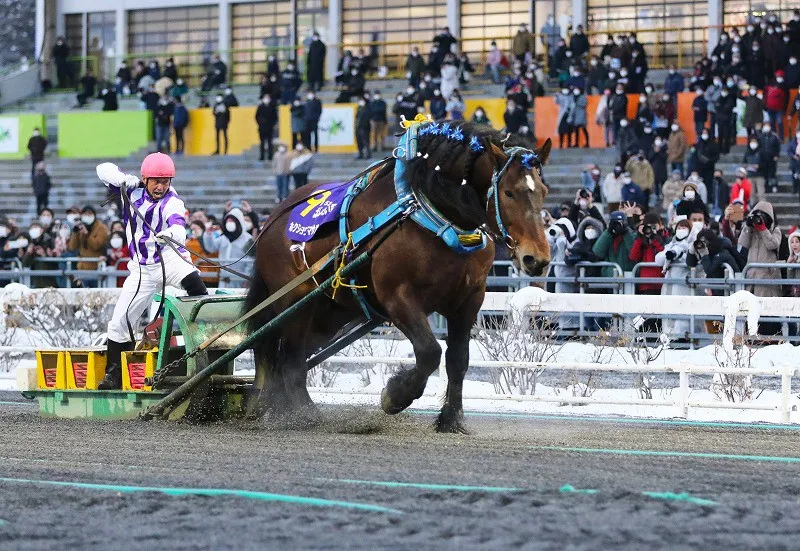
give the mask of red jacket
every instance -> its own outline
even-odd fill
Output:
[[[638,237],[635,241],[629,256],[630,260],[637,263],[642,262],[647,262],[651,263],[655,261],[656,254],[664,250],[663,244],[657,239],[648,242],[644,237]],[[663,277],[661,267],[644,267],[639,270],[638,276],[642,278],[658,278]],[[638,285],[638,291],[660,291],[662,283],[647,283]]]
[[[748,212],[752,189],[752,185],[748,178],[743,178],[740,183],[735,182],[731,188],[730,203],[733,203],[733,201],[739,199],[743,192],[743,207],[745,212]]]
[[[784,112],[787,104],[787,98],[786,91],[781,87],[777,85],[768,85],[765,90],[765,106],[767,110]]]

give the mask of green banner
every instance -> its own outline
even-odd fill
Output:
[[[32,134],[33,129],[39,127],[43,135],[46,135],[45,120],[44,115],[38,114],[12,114],[10,115],[0,114],[0,159],[23,159],[29,155],[27,147],[28,141]]]
[[[152,117],[150,111],[65,112],[58,115],[58,138],[59,158],[124,158],[147,146],[151,140],[152,126]]]

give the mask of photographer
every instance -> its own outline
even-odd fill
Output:
[[[724,241],[712,230],[704,229],[692,237],[690,235],[690,245],[686,257],[686,264],[690,267],[702,267],[706,278],[715,279],[721,279],[726,277],[724,264],[729,264],[735,272],[740,272],[742,268],[732,251],[728,249],[729,244]],[[711,290],[706,288],[705,295],[724,296],[724,290],[720,289]]]
[[[592,194],[589,190],[582,188],[576,192],[576,196],[570,208],[568,217],[576,227],[587,217],[593,218],[599,221],[604,227],[604,221],[602,215],[598,209],[594,204],[594,200]]]
[[[636,234],[629,228],[626,214],[620,210],[611,213],[608,227],[599,237],[593,247],[593,251],[600,261],[617,263],[625,271],[630,271],[635,263],[630,260],[630,254],[636,239]],[[615,277],[615,269],[611,267],[603,267],[602,272],[603,277]]]
[[[28,246],[20,250],[22,263],[24,267],[31,268],[38,270],[49,270],[51,266],[44,262],[38,261],[39,258],[46,258],[54,255],[54,240],[53,236],[46,232],[41,222],[35,221],[31,225],[27,233],[29,240]],[[55,278],[51,276],[39,276],[31,278],[31,287],[38,288],[55,287],[56,283]]]
[[[689,251],[689,237],[692,227],[691,223],[687,218],[677,222],[675,229],[675,234],[671,241],[665,245],[663,250],[655,255],[655,262],[662,266],[662,272],[666,278],[684,279],[689,276],[690,270],[686,265],[686,258]],[[663,319],[663,331],[668,335],[680,335],[680,339],[691,330],[688,320]],[[692,293],[689,287],[683,282],[675,282],[673,283],[664,283],[661,290],[661,294],[667,296],[690,296]]]
[[[572,221],[567,218],[562,217],[557,220],[547,229],[547,239],[550,246],[551,254],[551,260],[554,264],[565,262],[567,249],[575,237],[575,230]],[[574,278],[576,271],[574,266],[554,265],[552,274],[556,277],[569,277]],[[554,288],[556,293],[572,293],[577,292],[576,285],[570,282],[556,282]]]
[[[738,242],[739,246],[748,250],[747,257],[747,263],[773,263],[779,260],[779,251],[782,239],[782,234],[774,215],[773,206],[768,201],[759,201],[745,221]],[[780,285],[749,285],[745,288],[757,296],[764,297],[775,297],[782,296]],[[758,279],[781,279],[780,269],[770,268],[754,268],[746,274],[747,278]]]
[[[109,240],[109,230],[103,222],[97,219],[95,209],[87,205],[82,210],[79,222],[74,225],[68,245],[68,250],[77,251],[79,257],[88,258],[105,256]],[[77,262],[76,270],[98,270],[98,264],[94,262],[84,262]],[[86,287],[96,287],[98,282],[96,278],[83,278],[79,284]]]
[[[723,218],[720,222],[720,235],[724,237],[733,243],[738,243],[739,236],[741,232],[746,211],[744,205],[741,200],[737,198],[733,203],[727,206],[723,214]]]
[[[660,216],[653,211],[645,215],[643,221],[637,228],[638,236],[635,240],[629,256],[630,260],[635,263],[647,262],[652,263],[656,261],[656,254],[664,250],[661,232],[663,227]],[[662,283],[645,283],[637,286],[637,294],[650,295],[660,294]],[[660,278],[662,272],[660,267],[642,267],[639,273],[640,278]]]

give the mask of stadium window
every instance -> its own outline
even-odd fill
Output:
[[[707,0],[588,0],[588,25],[593,53],[597,54],[606,40],[607,33],[637,32],[637,41],[643,44],[651,67],[664,67],[674,63],[686,67],[690,66],[705,53],[705,33],[708,23]]]
[[[468,54],[473,61],[483,61],[483,53],[489,49],[492,40],[496,41],[499,48],[505,52],[511,49],[511,39],[516,33],[520,23],[526,23],[531,30],[529,2],[514,0],[462,0],[461,15],[462,50]]]
[[[772,13],[776,14],[781,22],[785,22],[791,19],[793,15],[793,11],[798,5],[796,0],[791,1],[787,0],[723,0],[724,24],[727,26],[741,26],[746,25],[751,18],[757,16],[765,17]]]
[[[260,75],[266,71],[267,50],[275,51],[282,69],[291,57],[290,18],[291,20],[290,3],[283,0],[275,0],[261,2],[232,4],[232,37],[233,81],[239,83],[257,82]]]
[[[385,42],[400,42],[377,48],[378,63],[387,66],[391,71],[402,67],[413,44],[419,46],[425,55],[433,38],[441,28],[447,25],[446,4],[439,0],[344,0],[342,11],[343,30],[342,39],[344,49],[351,49],[355,55],[361,44],[374,41]],[[425,37],[420,41],[416,37]]]

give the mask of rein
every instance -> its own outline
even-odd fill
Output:
[[[537,159],[536,155],[532,150],[516,146],[518,147],[505,148],[503,152],[509,156],[501,170],[494,170],[492,177],[492,184],[487,195],[487,214],[488,212],[489,202],[493,197],[495,210],[495,220],[500,232],[499,236],[485,226],[484,231],[489,231],[496,242],[500,236],[502,241],[512,252],[516,250],[518,243],[509,233],[502,219],[499,202],[499,185],[500,181],[504,176],[512,163],[518,155],[522,156],[523,163],[527,168],[534,159]]]

